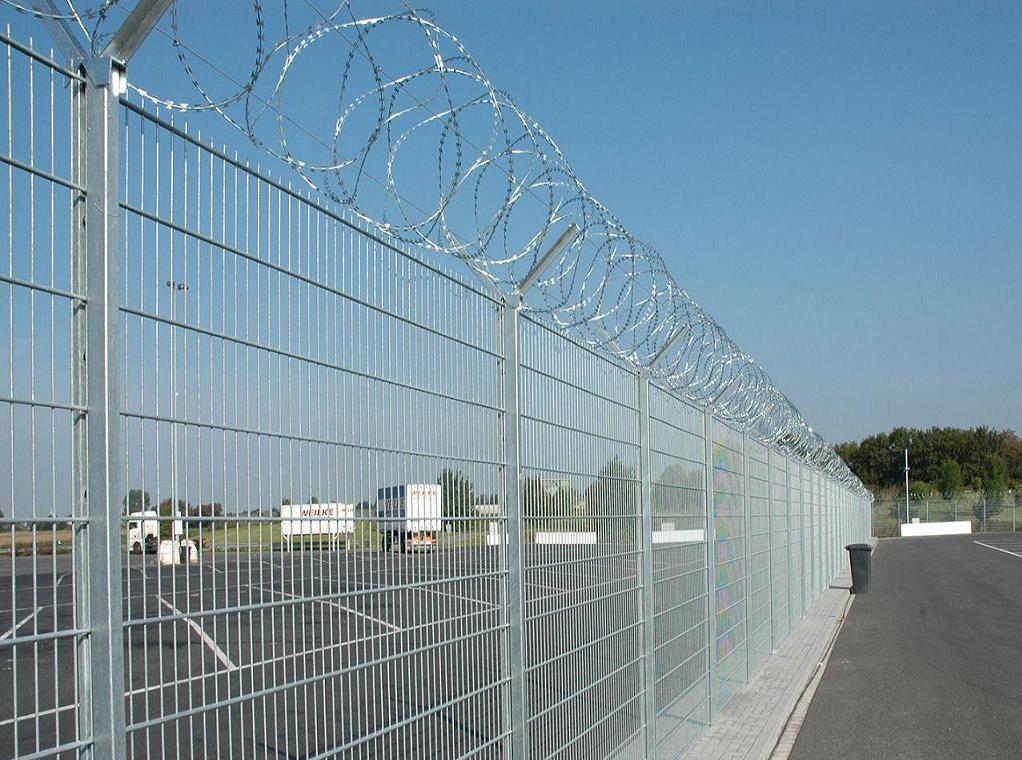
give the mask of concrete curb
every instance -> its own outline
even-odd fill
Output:
[[[824,657],[816,669],[811,679],[797,701],[770,755],[770,760],[787,760],[807,714],[809,707],[824,674],[837,639],[850,610],[851,606],[855,599],[855,595],[850,594],[843,613],[829,643]],[[871,547],[871,554],[876,550],[879,540],[873,536],[867,542]]]
[[[849,594],[849,598],[826,650],[824,657],[816,668],[812,677],[793,707],[769,757],[772,760],[787,760],[807,714],[809,707],[825,671],[838,636],[852,604],[855,598],[854,594]]]

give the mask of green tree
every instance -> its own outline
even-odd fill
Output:
[[[897,428],[888,433],[882,433],[868,437],[858,442],[843,443],[835,447],[836,451],[863,482],[875,492],[898,489],[903,477],[903,463],[902,452],[911,437],[910,455],[913,480],[931,483],[939,481],[944,461],[953,460],[961,467],[963,483],[971,483],[987,474],[989,456],[996,455],[1004,460],[1007,470],[1008,482],[1022,480],[1022,440],[1014,431],[993,429],[981,426],[972,429],[942,428],[919,429]]]
[[[451,518],[464,518],[472,516],[471,508],[474,502],[473,487],[467,478],[459,471],[444,469],[437,481],[442,491],[442,506],[444,521],[450,521],[449,526],[457,530],[465,528],[465,521]]]
[[[188,516],[197,519],[190,522],[206,528],[214,522],[208,518],[215,517],[222,517],[224,512],[223,505],[219,503],[207,503],[196,506],[188,506]]]
[[[526,524],[526,530],[531,533],[543,527],[539,522],[548,516],[549,508],[547,495],[540,480],[536,478],[528,478],[522,484],[522,509]]]
[[[182,499],[177,500],[177,509],[175,515],[174,503],[171,498],[165,498],[159,504],[157,510],[161,518],[168,518],[160,520],[160,534],[161,538],[171,538],[173,531],[173,517],[178,516],[183,517],[189,515],[190,508],[188,502]]]
[[[574,488],[566,481],[550,479],[531,478],[524,481],[522,491],[523,513],[526,519],[527,540],[531,541],[535,532],[540,531],[569,532],[591,530],[591,522],[585,514],[585,505]]]
[[[151,498],[149,492],[141,489],[131,489],[122,501],[126,514],[141,511],[147,511],[151,509]]]
[[[983,489],[987,520],[1003,511],[1003,498],[1009,488],[1008,465],[1004,458],[997,454],[990,454],[986,460],[985,473],[983,479]]]
[[[992,454],[987,456],[986,467],[983,480],[983,490],[986,495],[994,497],[998,497],[1004,494],[1008,489],[1009,482],[1008,477],[1008,468],[1004,458],[996,454]]]
[[[961,467],[955,459],[946,459],[941,463],[937,486],[938,490],[944,498],[950,500],[955,498],[961,491],[964,486],[964,479]]]
[[[619,457],[615,457],[602,467],[595,481],[587,491],[587,502],[590,514],[597,518],[597,529],[607,542],[628,544],[636,542],[637,492],[634,470],[621,461]]]

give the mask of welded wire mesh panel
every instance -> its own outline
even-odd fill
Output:
[[[772,648],[771,631],[771,515],[768,455],[766,446],[750,438],[747,445],[749,530],[748,611],[748,629],[750,657],[750,672],[754,671],[770,653]]]
[[[789,513],[789,507],[786,480],[785,457],[776,451],[771,451],[770,461],[771,557],[772,569],[771,573],[773,642],[779,642],[789,631]]]
[[[804,605],[807,610],[817,598],[815,580],[816,575],[815,566],[816,559],[815,550],[815,532],[817,528],[817,519],[815,513],[813,501],[814,497],[812,469],[804,463],[801,467],[802,501],[804,526],[803,531],[803,560],[805,569],[804,594]]]
[[[825,528],[824,538],[825,574],[823,581],[824,586],[828,585],[834,574],[835,568],[836,518],[835,497],[833,483],[825,476],[822,480],[825,518],[824,522]]]
[[[86,426],[84,388],[74,382],[81,365],[72,366],[73,335],[82,336],[86,317],[83,280],[71,223],[81,206],[80,167],[73,166],[71,147],[80,114],[77,77],[48,60],[4,35],[0,36],[4,58],[0,84],[4,105],[0,110],[0,292],[0,660],[0,758],[71,755],[89,739],[80,731],[77,705],[90,697],[75,680],[81,664],[76,646],[86,620],[76,605],[85,599],[73,591],[91,537],[84,516],[84,495],[74,478],[85,470],[84,438]]]
[[[827,586],[827,582],[830,578],[831,532],[831,514],[830,493],[826,477],[820,476],[818,480],[820,489],[818,499],[820,510],[820,576],[817,581],[821,594]]]
[[[789,569],[789,599],[790,621],[794,624],[802,617],[804,610],[804,573],[805,569],[804,554],[804,522],[801,484],[802,463],[792,457],[788,459],[788,467],[786,475],[789,510],[789,549],[788,553]]]
[[[746,653],[747,627],[746,598],[746,503],[744,446],[742,434],[714,418],[712,426],[712,473],[713,483],[712,504],[715,544],[713,548],[715,585],[713,614],[716,618],[716,636],[715,647],[717,686],[720,708],[728,702],[736,689],[748,679],[748,663]]]
[[[653,530],[651,541],[654,564],[654,597],[656,734],[659,748],[668,756],[683,750],[708,722],[707,623],[708,602],[706,565],[705,466],[704,413],[667,391],[650,386],[649,424]]]
[[[525,531],[525,601],[527,736],[533,757],[606,757],[635,739],[641,728],[642,656],[641,644],[642,624],[639,528],[637,376],[614,362],[560,336],[546,326],[525,318],[521,325],[521,389],[522,503]]]
[[[129,754],[133,757],[456,757],[496,753],[506,734],[505,516],[500,497],[498,304],[442,272],[362,232],[331,210],[125,103],[123,215],[124,474],[125,665]]]
[[[823,589],[826,572],[826,518],[825,501],[823,493],[823,478],[814,470],[811,475],[812,484],[813,522],[813,596],[814,600],[819,597]]]

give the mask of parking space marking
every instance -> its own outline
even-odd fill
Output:
[[[362,644],[377,644],[384,640],[383,637],[394,634],[374,634],[368,636],[312,647],[238,666],[238,670],[248,670],[273,665],[291,660],[323,654]],[[228,669],[195,674],[188,677],[138,687],[126,692],[126,696],[134,696],[162,689],[171,689],[188,684],[193,684],[228,674]],[[439,623],[446,624],[478,617],[486,614],[490,611],[478,611],[446,618],[440,621],[419,624],[400,630],[404,632],[419,631],[427,631]],[[373,663],[373,659],[364,659],[363,663]],[[331,675],[330,670],[320,675],[326,676]],[[0,722],[0,727],[6,724]]]
[[[232,671],[240,669],[205,631],[197,622],[188,617],[175,606],[160,596],[159,598],[160,602],[176,614],[183,616],[183,621],[194,630],[206,646],[211,649],[219,661]]]
[[[411,588],[427,593],[431,593],[447,597],[464,600],[478,604],[484,605],[491,608],[495,608],[499,606],[490,601],[439,590],[420,586]],[[399,586],[396,590],[401,590]]]
[[[20,620],[16,622],[14,626],[0,636],[0,642],[13,636],[17,629],[36,616],[42,611],[43,607],[40,606],[35,608],[35,610]]]
[[[578,589],[566,589],[530,581],[526,581],[526,585],[531,587],[545,589],[552,591],[558,594],[567,593],[577,590]]]
[[[64,711],[73,710],[78,706],[75,704],[61,706],[57,708],[52,708],[39,711],[35,713],[20,715],[16,718],[8,718],[0,721],[0,727],[10,726],[17,722],[23,722],[31,720],[35,720],[39,717],[58,714]]]
[[[1006,549],[988,544],[978,541],[972,541],[976,544],[982,546],[986,548],[991,549],[1005,553],[1015,557],[1022,558],[1022,554],[1010,551]]]
[[[382,619],[353,609],[329,600],[319,599],[310,599],[306,597],[275,589],[261,586],[254,586],[254,588],[258,588],[267,592],[278,594],[291,598],[307,601],[311,603],[322,603],[342,610],[356,616],[364,618],[390,629],[399,632],[403,630],[402,628]]]
[[[378,584],[359,580],[358,585],[362,587],[368,587],[392,592],[407,591],[419,591],[425,593],[431,593],[443,596],[467,601],[493,608],[500,606],[490,601],[435,589],[422,586],[392,585],[388,585]],[[443,581],[442,578],[435,581]]]

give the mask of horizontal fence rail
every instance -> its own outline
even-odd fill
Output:
[[[570,332],[519,295],[503,296],[463,278],[431,254],[374,231],[327,200],[268,173],[164,114],[6,36],[0,186],[7,212],[0,216],[0,463],[5,496],[0,507],[0,758],[466,757],[680,757],[773,652],[845,564],[843,545],[870,535],[869,498],[822,463],[698,403],[669,382]]]

